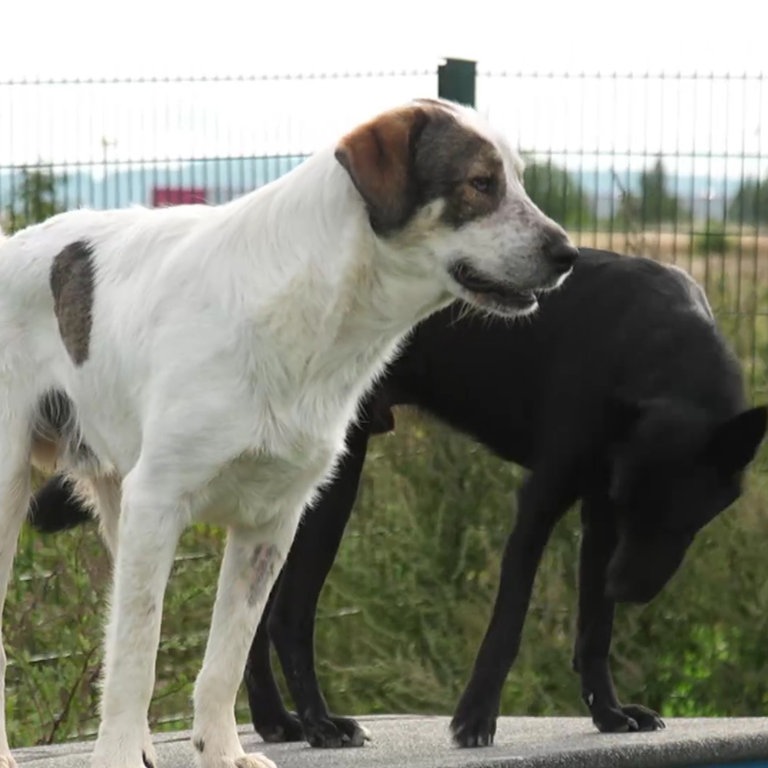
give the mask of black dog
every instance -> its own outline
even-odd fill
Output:
[[[511,323],[469,316],[454,305],[418,326],[404,352],[363,407],[360,422],[349,429],[349,451],[336,478],[304,520],[268,608],[268,627],[260,627],[252,646],[246,676],[254,727],[268,741],[308,739],[314,746],[360,745],[365,735],[353,719],[331,716],[318,686],[313,659],[313,630],[317,601],[353,505],[370,435],[393,429],[392,405],[417,405],[531,471],[519,495],[518,517],[504,554],[499,590],[492,619],[451,725],[455,741],[462,746],[487,745],[493,741],[502,685],[516,656],[538,562],[556,521],[580,497],[582,525],[578,630],[573,664],[581,679],[582,695],[600,731],[653,730],[664,726],[658,714],[642,706],[621,704],[613,686],[608,660],[615,601],[645,602],[653,598],[677,570],[696,532],[739,497],[743,470],[753,457],[766,429],[766,408],[747,409],[739,365],[715,327],[704,293],[683,272],[646,260],[583,248],[573,274],[559,291],[542,297],[540,312],[529,322]],[[38,495],[30,518],[38,529],[55,530],[87,519],[88,514],[69,493],[66,481],[54,479]],[[269,665],[269,638],[275,643],[299,717],[285,710]]]

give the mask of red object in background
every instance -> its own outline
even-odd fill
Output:
[[[152,190],[152,207],[158,207],[173,206],[178,205],[206,203],[206,192],[205,188],[195,187],[154,187]]]

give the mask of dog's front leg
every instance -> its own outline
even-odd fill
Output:
[[[153,768],[154,755],[146,719],[154,683],[156,653],[159,641],[163,598],[178,541],[184,522],[177,498],[166,497],[138,468],[128,475],[124,481],[119,526],[119,542],[115,564],[111,615],[106,634],[105,672],[101,708],[101,722],[92,762],[93,768]]]
[[[278,516],[269,526],[254,530],[238,528],[229,530],[222,564],[209,637],[202,669],[195,684],[193,742],[202,768],[275,768],[274,763],[260,754],[245,754],[238,737],[234,712],[236,695],[242,676],[250,644],[264,610],[268,597],[283,564],[295,532],[301,510]]]
[[[329,712],[317,679],[314,656],[314,628],[319,596],[332,565],[355,501],[366,453],[370,431],[366,423],[349,428],[347,438],[347,452],[340,461],[333,482],[327,485],[304,519],[291,548],[268,619],[269,635],[277,651],[288,687],[295,703],[307,741],[315,748],[360,747],[369,737],[368,731],[353,719],[335,715]]]
[[[502,563],[500,583],[491,621],[476,659],[471,678],[461,697],[451,724],[454,741],[462,747],[487,746],[493,743],[502,688],[508,672],[518,653],[521,635],[535,577],[544,547],[556,522],[568,508],[575,494],[574,484],[568,470],[560,469],[556,471],[536,471],[528,479],[519,494],[518,515],[514,529],[507,542]]]
[[[301,722],[296,713],[287,711],[272,668],[270,639],[267,628],[268,619],[282,580],[281,576],[274,586],[250,648],[244,675],[244,680],[247,691],[252,722],[255,730],[265,742],[274,743],[303,741],[305,737]]]
[[[615,513],[610,501],[600,492],[585,493],[581,506],[582,534],[579,574],[579,615],[573,665],[581,678],[582,698],[589,708],[596,727],[603,732],[652,731],[664,727],[664,723],[656,712],[640,705],[621,705],[615,690],[610,669],[609,656],[614,614],[614,601],[606,597],[606,569],[616,544]]]

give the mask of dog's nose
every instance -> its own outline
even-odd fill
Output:
[[[568,272],[573,266],[579,254],[578,250],[571,244],[567,238],[559,234],[551,234],[546,237],[544,248],[547,258],[561,274]]]

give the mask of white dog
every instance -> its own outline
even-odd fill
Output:
[[[510,317],[536,308],[535,292],[556,286],[570,269],[576,253],[561,228],[542,214],[523,192],[520,163],[506,143],[472,111],[439,101],[420,100],[379,115],[275,182],[224,206],[67,212],[23,231],[0,244],[0,594],[4,601],[16,540],[28,508],[30,459],[68,472],[92,502],[115,562],[111,616],[107,628],[100,730],[93,754],[93,768],[140,768],[156,761],[147,722],[165,587],[181,531],[192,522],[207,521],[227,526],[228,534],[204,664],[195,685],[193,743],[203,768],[263,768],[274,764],[261,755],[245,755],[237,735],[233,708],[250,641],[305,506],[334,465],[358,401],[410,327],[456,297]],[[3,718],[0,734],[0,768],[13,766]]]

